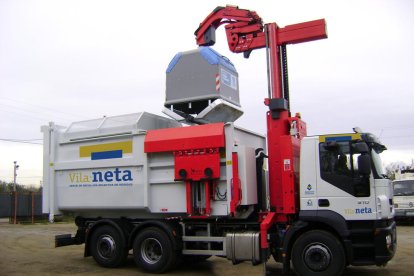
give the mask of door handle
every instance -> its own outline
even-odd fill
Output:
[[[319,199],[318,202],[318,206],[321,207],[329,207],[330,205],[330,203],[328,199]]]

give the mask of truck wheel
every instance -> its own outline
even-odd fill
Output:
[[[345,254],[342,245],[337,238],[327,231],[315,230],[306,233],[299,237],[295,242],[292,248],[291,258],[295,271],[300,275],[321,275],[341,275],[342,272],[345,266]]]
[[[99,227],[92,233],[90,246],[91,253],[96,262],[100,265],[104,267],[114,268],[119,266],[123,264],[126,260],[128,253],[125,242],[122,237],[120,233],[114,228],[105,224],[104,226]]]
[[[138,234],[134,241],[133,248],[133,254],[136,265],[149,272],[154,273],[162,273],[167,271],[173,267],[176,263],[177,255],[174,249],[173,243],[167,235],[166,233],[159,229],[154,227],[150,227],[143,230]]]

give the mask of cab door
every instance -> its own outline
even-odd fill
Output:
[[[374,182],[370,171],[369,150],[365,142],[358,140],[354,140],[352,136],[335,136],[321,138],[318,147],[319,161],[317,171],[317,197],[318,211],[325,210],[333,211],[341,215],[347,220],[372,220],[376,218],[376,214],[375,191],[373,185],[369,185]]]

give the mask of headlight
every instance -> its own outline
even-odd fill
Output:
[[[398,208],[398,204],[394,204],[394,208]]]
[[[387,248],[390,248],[392,244],[392,237],[389,233],[386,237],[386,242]]]

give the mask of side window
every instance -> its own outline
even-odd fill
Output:
[[[370,192],[369,185],[369,177],[360,176],[358,172],[358,158],[361,154],[353,151],[352,143],[348,141],[341,142],[328,142],[320,143],[319,149],[320,151],[320,160],[321,178],[327,182],[352,195],[358,197],[364,197],[369,196]]]

